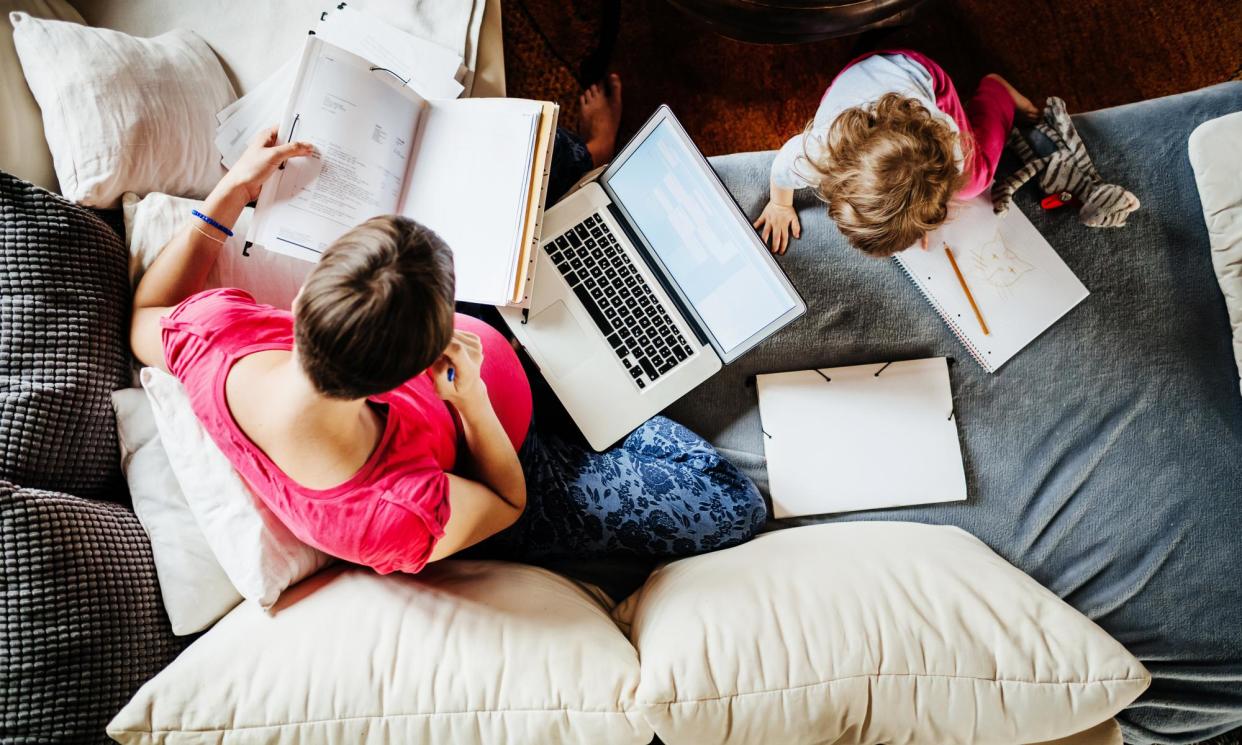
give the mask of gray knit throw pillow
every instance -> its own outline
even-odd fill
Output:
[[[119,456],[110,392],[128,385],[128,321],[131,303],[127,250],[118,235],[90,211],[0,171],[0,478],[28,487],[45,488],[89,497],[114,497],[118,483]]]
[[[149,540],[137,518],[126,507],[52,492],[20,488],[0,480],[0,744],[111,742],[104,732],[106,724],[142,684],[169,663],[189,641],[174,636],[161,602]]]

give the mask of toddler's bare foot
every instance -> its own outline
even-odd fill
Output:
[[[1041,111],[1025,96],[1018,91],[1006,80],[998,74],[993,73],[986,76],[999,82],[1007,91],[1014,102],[1015,108],[1019,114],[1030,121],[1034,121],[1038,119]]]
[[[622,107],[621,83],[618,75],[612,72],[608,77],[608,84],[606,92],[598,83],[591,86],[579,97],[580,115],[580,134],[584,140],[596,167],[601,166],[610,161],[614,154]]]

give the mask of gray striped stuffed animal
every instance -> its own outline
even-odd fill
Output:
[[[1059,195],[1063,202],[1075,198],[1082,203],[1078,220],[1088,227],[1123,227],[1128,216],[1141,206],[1135,195],[1118,185],[1103,182],[1072,122],[1062,98],[1049,97],[1041,121],[1034,126],[1057,148],[1050,156],[1038,157],[1016,126],[1010,134],[1007,143],[1022,159],[1025,165],[1007,178],[995,182],[991,194],[996,214],[1006,213],[1016,191],[1043,169],[1039,182],[1046,195]]]

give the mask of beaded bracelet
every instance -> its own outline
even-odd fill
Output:
[[[233,237],[233,231],[210,217],[197,210],[191,210],[192,215],[200,219],[209,225],[224,233],[227,237]]]
[[[222,244],[225,244],[225,239],[209,233],[201,228],[196,224],[191,225],[195,231],[212,241]]]

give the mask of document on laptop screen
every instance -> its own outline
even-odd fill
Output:
[[[627,214],[634,229],[639,231],[725,353],[735,348],[796,306],[798,300],[786,290],[755,240],[749,225],[743,224],[731,203],[721,196],[711,177],[702,169],[697,152],[692,152],[667,121],[657,126],[608,179],[608,186]]]

